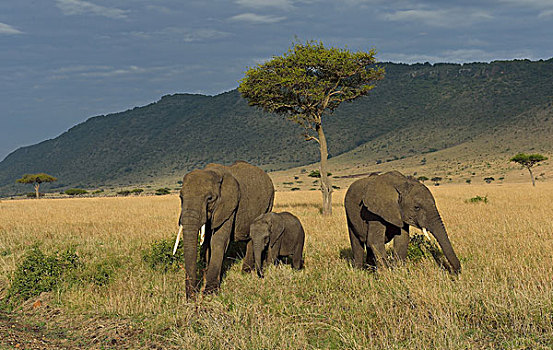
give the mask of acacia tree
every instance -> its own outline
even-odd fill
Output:
[[[519,153],[511,158],[510,161],[513,162],[517,163],[527,168],[530,174],[533,186],[535,186],[535,181],[531,168],[536,164],[542,161],[544,161],[548,159],[548,158],[540,154],[531,154]]]
[[[33,184],[36,193],[36,197],[38,200],[39,196],[39,188],[41,183],[47,183],[57,181],[57,178],[54,177],[50,175],[44,173],[41,173],[37,174],[27,174],[23,175],[23,177],[15,181],[18,183],[29,184]]]
[[[331,215],[332,189],[327,169],[328,149],[322,121],[323,114],[332,113],[343,101],[350,101],[367,94],[374,87],[374,83],[384,77],[384,69],[380,67],[372,67],[376,62],[374,49],[367,52],[352,52],[346,49],[326,48],[322,42],[309,41],[304,44],[296,42],[283,56],[275,56],[270,60],[247,70],[238,89],[251,106],[259,106],[268,112],[284,115],[304,128],[305,141],[315,140],[319,145],[320,153],[320,183],[323,200],[323,215]]]

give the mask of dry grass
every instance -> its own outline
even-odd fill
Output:
[[[139,348],[153,341],[167,348],[230,349],[316,349],[320,348],[383,349],[467,349],[490,348],[515,349],[550,349],[553,344],[553,183],[540,183],[536,188],[526,185],[455,185],[432,188],[455,249],[464,268],[459,278],[452,278],[430,259],[375,273],[351,268],[348,258],[350,253],[342,201],[344,192],[334,192],[334,216],[324,219],[319,213],[320,193],[312,191],[277,192],[275,211],[291,211],[300,218],[306,230],[305,269],[296,273],[287,266],[269,268],[264,279],[241,274],[239,264],[233,265],[224,278],[220,294],[200,298],[196,303],[187,302],[184,296],[184,272],[162,274],[149,269],[140,257],[154,240],[174,239],[179,203],[177,196],[117,198],[4,201],[0,202],[0,291],[9,285],[9,278],[25,250],[37,241],[45,251],[61,250],[73,244],[86,264],[104,261],[112,261],[117,272],[113,281],[105,287],[84,283],[60,290],[55,299],[69,325],[71,319],[83,321],[100,318],[128,324],[141,330],[132,347]],[[466,203],[465,199],[487,195],[489,203]],[[85,331],[73,323],[73,338]],[[50,327],[64,327],[59,322]]]

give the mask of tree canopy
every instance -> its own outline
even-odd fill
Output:
[[[332,113],[343,101],[350,101],[367,94],[375,87],[375,82],[384,78],[384,69],[376,66],[375,50],[352,52],[347,49],[325,47],[322,42],[309,41],[304,44],[296,43],[285,53],[246,71],[245,76],[240,82],[239,90],[252,106],[258,106],[268,112],[284,115],[304,128],[304,136],[307,141],[314,140],[319,143],[321,158],[320,166],[321,182],[321,190],[323,194],[323,214],[331,214],[331,197],[332,187],[327,174],[326,163],[328,156],[327,143],[322,126],[322,117],[324,113]]]

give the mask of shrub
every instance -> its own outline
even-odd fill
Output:
[[[307,175],[310,177],[320,178],[321,177],[320,172],[319,170],[313,170]],[[332,173],[328,172],[327,175],[328,176],[332,176]]]
[[[156,190],[155,194],[158,195],[165,195],[170,194],[170,189],[168,188],[160,188]]]
[[[174,272],[179,270],[184,264],[184,251],[182,245],[182,239],[179,243],[178,248],[174,256],[172,253],[174,242],[166,240],[160,240],[152,243],[149,250],[143,252],[142,257],[151,269],[166,272]]]
[[[132,192],[128,190],[121,190],[123,191],[118,191],[116,194],[120,196],[127,196]]]
[[[488,184],[495,180],[493,177],[488,177],[484,178],[484,181]]]
[[[144,192],[144,190],[140,188],[135,188],[137,189],[134,189],[130,191],[132,194],[139,195],[143,192]]]
[[[484,203],[488,203],[487,195],[483,197],[482,197],[478,195],[474,197],[469,199],[465,200],[466,203],[478,203],[482,202]]]
[[[417,262],[425,258],[432,257],[436,259],[442,258],[443,254],[440,249],[437,245],[430,241],[423,235],[416,235],[411,237],[408,247],[407,259]]]
[[[103,286],[109,284],[113,280],[116,270],[120,266],[119,262],[106,260],[99,262],[87,269],[87,271],[82,275],[82,280],[90,282],[98,286]]]
[[[36,198],[36,193],[34,192],[28,192],[27,194],[26,192],[26,197],[32,198]],[[39,197],[43,197],[44,195],[44,193],[39,193]]]
[[[86,194],[89,192],[83,189],[73,188],[72,188],[64,191],[65,194],[72,196]]]
[[[11,283],[7,293],[6,299],[13,305],[45,292],[51,291],[60,286],[69,271],[73,270],[82,266],[78,256],[73,248],[69,248],[60,253],[58,252],[51,255],[45,255],[38,246],[34,246],[32,249],[26,252],[20,264],[18,264],[11,280]]]
[[[293,187],[292,189],[291,187],[291,191],[297,191],[301,189],[297,187]]]
[[[102,189],[98,189],[100,190],[93,191],[92,194],[99,194],[104,192],[104,190]]]

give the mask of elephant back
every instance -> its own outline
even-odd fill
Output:
[[[274,187],[271,178],[260,168],[243,161],[239,161],[228,167],[229,172],[235,177],[239,184],[240,188],[240,201],[237,212],[236,217],[234,234],[235,234],[234,240],[246,240],[250,238],[249,233],[250,225],[259,215],[270,212],[272,210],[274,199]]]

